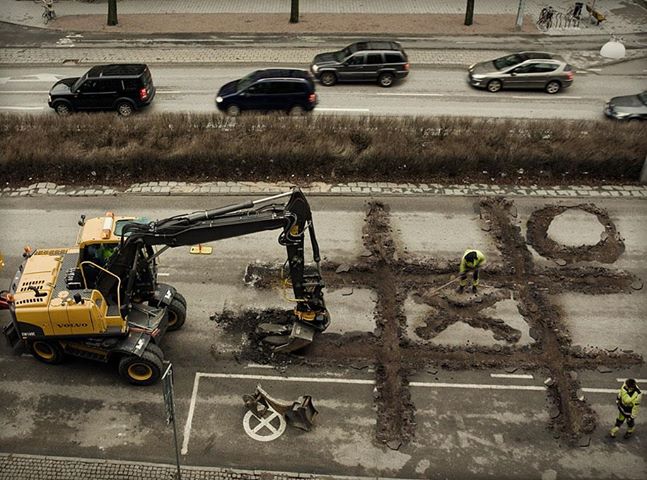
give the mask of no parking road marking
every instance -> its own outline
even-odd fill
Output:
[[[184,430],[183,442],[181,451],[182,455],[187,455],[193,419],[195,411],[200,378],[244,379],[266,381],[328,383],[365,385],[374,385],[376,380],[368,379],[356,379],[321,377],[289,377],[273,375],[233,374],[196,372],[187,419]],[[410,387],[435,388],[451,388],[477,390],[510,390],[533,391],[544,391],[548,388],[544,385],[517,385],[466,383],[422,382],[410,382]],[[592,388],[581,388],[584,393],[616,393],[618,389]],[[265,427],[260,423],[251,430]]]

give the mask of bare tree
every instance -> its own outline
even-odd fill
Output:
[[[474,6],[475,0],[467,0],[466,12],[465,17],[464,25],[465,25],[469,26],[473,24],[473,18]]]
[[[291,0],[291,8],[290,23],[298,23],[299,21],[299,0]]]
[[[107,25],[109,26],[113,26],[118,24],[117,8],[117,0],[109,0],[108,5],[108,10]]]

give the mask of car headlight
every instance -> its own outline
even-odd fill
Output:
[[[476,64],[473,64],[468,67],[468,71],[471,71],[469,72],[473,71],[476,66]]]
[[[216,98],[216,102],[219,103],[220,103],[224,100],[223,99],[221,96],[217,96]]]
[[[319,67],[317,65],[312,65],[312,71],[316,73],[317,71],[318,73]]]

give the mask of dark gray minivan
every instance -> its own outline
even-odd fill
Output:
[[[244,110],[263,111],[285,111],[292,115],[301,115],[314,109],[317,103],[317,97],[313,80],[310,74],[306,70],[283,68],[257,70],[240,79],[227,83],[220,88],[216,98],[216,107],[231,116],[237,116]]]
[[[325,86],[331,86],[339,82],[376,82],[383,87],[391,87],[396,79],[402,79],[408,75],[410,66],[407,55],[399,43],[392,41],[376,41],[355,42],[339,51],[324,53],[316,55],[310,67],[311,74]]]

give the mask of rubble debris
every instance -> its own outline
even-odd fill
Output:
[[[340,264],[335,271],[337,274],[349,272],[351,268],[350,265],[346,264]]]
[[[579,439],[578,444],[578,446],[581,447],[590,447],[591,437],[590,435],[584,435]]]
[[[546,387],[550,387],[556,384],[554,379],[549,377],[544,381],[544,385],[548,386]]]
[[[401,447],[402,443],[402,442],[395,440],[389,440],[391,441],[386,442],[386,444],[389,449],[397,451]]]
[[[598,366],[597,369],[598,372],[601,373],[611,373],[613,370],[605,366]]]

